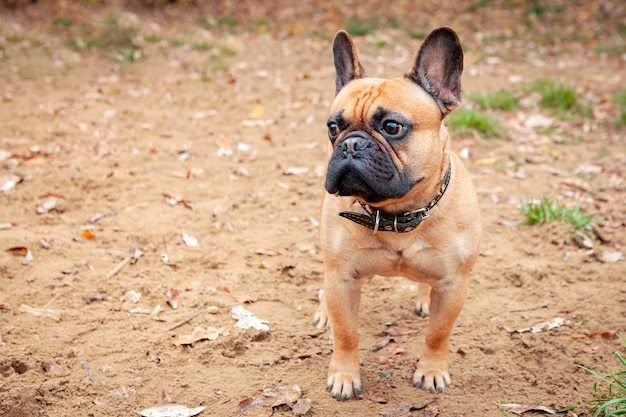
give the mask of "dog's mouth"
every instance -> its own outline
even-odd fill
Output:
[[[382,201],[386,198],[375,191],[370,187],[368,183],[355,172],[351,170],[349,170],[339,177],[336,182],[330,184],[327,177],[326,188],[329,193],[341,196],[355,196],[360,197],[365,201],[372,203],[376,203]]]
[[[374,203],[393,198],[401,198],[409,191],[412,185],[410,180],[399,173],[385,149],[367,135],[361,132],[356,132],[346,137],[334,150],[329,162],[325,187],[327,192],[343,196],[352,196],[359,197],[368,202]]]

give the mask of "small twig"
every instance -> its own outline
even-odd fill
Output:
[[[173,330],[189,322],[201,313],[201,311],[199,311],[197,312],[188,318],[181,321],[175,324],[166,330],[168,332]]]
[[[20,312],[31,314],[38,317],[45,317],[50,318],[58,322],[61,320],[61,315],[59,311],[50,309],[40,308],[34,308],[24,304],[19,307]]]
[[[55,301],[59,298],[66,293],[70,291],[71,290],[67,290],[57,294],[48,301],[45,305],[41,307],[42,310],[46,309]]]
[[[105,281],[107,281],[119,273],[122,269],[128,265],[129,265],[133,258],[131,257],[127,257],[116,265],[113,269],[108,272],[104,280]]]

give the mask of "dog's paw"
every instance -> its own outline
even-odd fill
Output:
[[[412,381],[417,388],[422,388],[430,392],[431,394],[436,392],[441,393],[443,392],[445,388],[449,386],[451,381],[448,371],[445,369],[438,369],[435,367],[431,367],[424,363],[418,363],[418,366],[414,373]]]
[[[329,321],[328,316],[325,309],[321,304],[314,316],[313,323],[318,329],[324,329],[328,327],[329,325]]]
[[[415,311],[417,315],[426,318],[430,316],[430,306],[429,302],[425,301],[417,301],[416,304]]]
[[[359,374],[355,375],[343,372],[337,372],[329,375],[327,382],[327,389],[334,398],[339,401],[344,401],[353,397],[357,397],[361,390],[361,382]]]
[[[328,370],[327,389],[334,398],[340,401],[344,401],[353,397],[357,397],[361,390],[361,383],[358,351],[356,349],[343,352],[336,348],[332,355]]]

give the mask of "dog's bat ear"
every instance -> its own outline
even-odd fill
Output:
[[[342,30],[336,34],[333,43],[333,53],[336,72],[336,79],[335,83],[336,87],[335,94],[338,94],[341,89],[349,82],[354,79],[368,77],[359,61],[356,48],[352,40],[347,32]]]
[[[459,38],[452,29],[443,27],[432,31],[423,42],[413,66],[407,77],[415,82],[433,97],[439,106],[444,116],[461,103],[461,76],[463,68],[463,53]]]

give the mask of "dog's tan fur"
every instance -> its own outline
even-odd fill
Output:
[[[359,129],[369,124],[376,110],[382,106],[398,111],[418,126],[404,146],[393,148],[379,135],[371,134],[387,149],[397,169],[409,169],[415,178],[425,178],[402,197],[371,204],[375,208],[395,213],[427,206],[438,194],[446,169],[451,165],[451,181],[441,200],[430,211],[429,216],[414,231],[406,233],[380,232],[375,234],[368,228],[338,216],[339,211],[360,211],[360,205],[355,197],[324,194],[320,228],[324,262],[324,294],[315,320],[321,329],[330,323],[333,339],[333,350],[328,373],[328,389],[336,399],[346,399],[357,395],[361,388],[358,351],[358,314],[362,279],[375,275],[402,276],[418,282],[417,311],[430,319],[425,339],[425,347],[413,376],[413,384],[434,392],[443,390],[450,382],[447,354],[450,334],[464,303],[468,286],[468,274],[478,255],[481,230],[481,220],[473,184],[461,160],[451,149],[449,135],[443,123],[447,111],[427,92],[408,77],[391,79],[363,78],[357,75],[339,90],[330,110],[331,114],[341,111],[350,124],[349,129]],[[350,41],[358,74],[362,71],[354,44]],[[329,158],[334,149],[332,142],[329,146]]]

